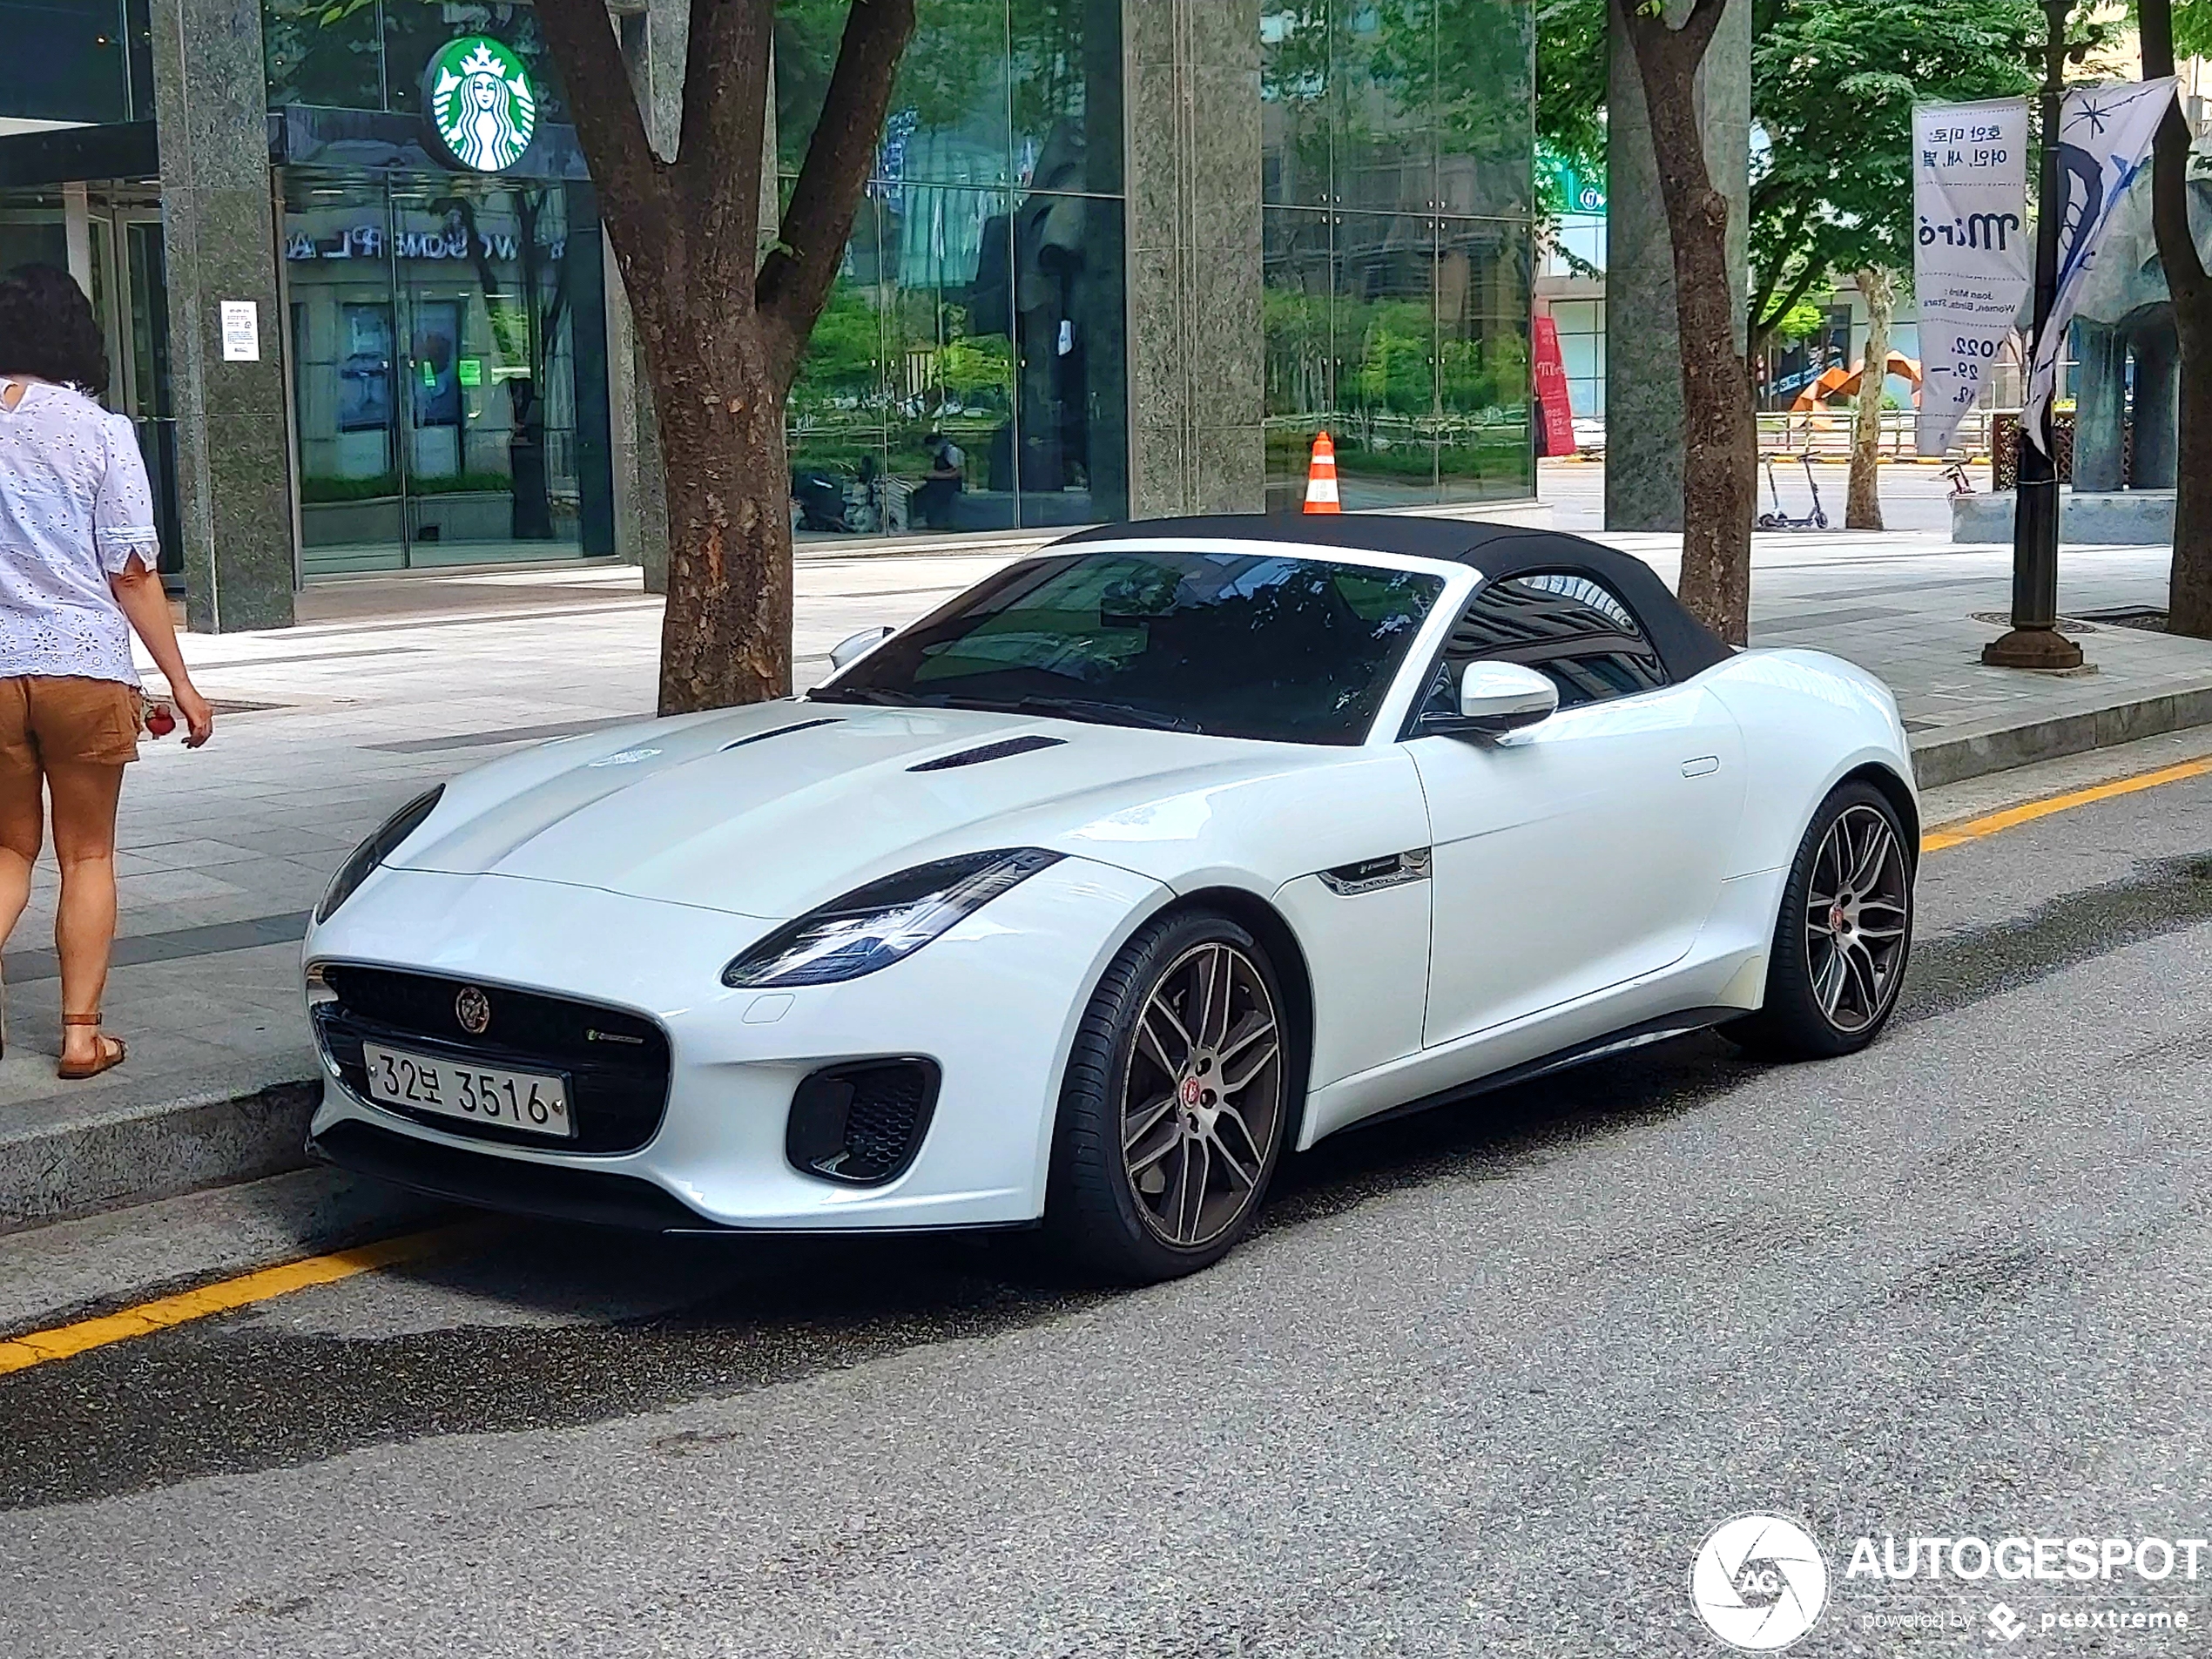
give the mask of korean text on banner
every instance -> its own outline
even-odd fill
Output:
[[[1960,421],[1974,406],[2006,339],[2012,333],[2031,283],[2032,238],[2025,226],[2028,107],[2025,99],[1920,106],[1914,110],[1915,287],[1919,300],[1923,381],[1916,448],[1923,457],[1946,454]]]
[[[2168,78],[2075,89],[2064,98],[2057,142],[2060,233],[2057,291],[2049,319],[2035,343],[2021,423],[2024,434],[2048,454],[2047,419],[2070,327],[2117,207],[2138,182],[2148,190],[2152,141],[2175,96],[2177,80]]]

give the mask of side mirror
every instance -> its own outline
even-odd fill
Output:
[[[1507,662],[1480,661],[1468,664],[1460,683],[1458,715],[1437,723],[1443,730],[1500,735],[1542,722],[1557,711],[1557,687],[1548,678],[1526,665]]]
[[[829,655],[833,671],[840,671],[873,649],[896,631],[889,626],[880,626],[853,634],[833,647]]]

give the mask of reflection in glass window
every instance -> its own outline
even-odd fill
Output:
[[[1262,200],[1271,205],[1321,206],[1331,202],[1332,179],[1330,0],[1287,0],[1264,5],[1260,18],[1262,123]]]
[[[1534,99],[1530,78],[1534,9],[1519,0],[1453,0],[1437,10],[1437,206],[1447,213],[1511,217],[1527,213],[1533,202]]]
[[[1264,208],[1263,212],[1263,324],[1264,334],[1264,404],[1268,509],[1292,510],[1303,496],[1312,440],[1332,419],[1335,377],[1331,297],[1333,286],[1331,215],[1318,210]]]
[[[1542,572],[1491,582],[1472,600],[1448,638],[1445,670],[1428,705],[1450,713],[1456,706],[1450,692],[1467,663],[1480,660],[1514,662],[1535,668],[1554,682],[1562,707],[1598,701],[1666,685],[1665,670],[1633,613],[1607,586],[1579,572]]]
[[[0,118],[97,123],[132,119],[126,44],[129,38],[124,9],[116,0],[0,0],[0,37],[8,48],[0,57]]]
[[[814,699],[907,705],[1017,708],[1113,724],[1169,726],[1220,736],[1318,744],[1360,742],[1411,642],[1443,587],[1441,577],[1314,559],[1195,551],[1058,556],[1014,565],[873,651]]]
[[[1312,435],[1325,427],[1336,445],[1340,496],[1350,509],[1530,496],[1535,489],[1529,414],[1531,299],[1529,8],[1514,0],[1267,0],[1260,17],[1268,507],[1292,509],[1302,494]]]
[[[1013,129],[1013,179],[1022,189],[1110,195],[1122,188],[1121,0],[1009,0],[1009,96]]]
[[[295,104],[374,110],[385,108],[382,42],[379,9],[372,0],[262,0],[263,40],[268,102],[273,108]]]
[[[449,40],[474,35],[489,36],[506,43],[523,61],[539,95],[537,106],[539,123],[564,123],[570,119],[555,64],[543,37],[535,6],[509,0],[474,0],[460,5],[447,0],[377,0],[383,17],[386,109],[416,111],[423,108],[421,80],[432,56]]]
[[[833,293],[816,328],[788,406],[794,533],[801,537],[1070,525],[1123,517],[1128,509],[1123,204],[1100,188],[1120,183],[1120,0],[922,0],[871,180]],[[803,159],[834,61],[846,0],[779,0],[777,44],[778,145],[787,183]]]
[[[386,187],[293,170],[285,172],[285,234],[303,562],[308,575],[473,561],[604,555],[613,551],[602,270],[595,200],[585,185],[452,178]]]

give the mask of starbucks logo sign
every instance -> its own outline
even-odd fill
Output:
[[[487,37],[469,37],[449,42],[432,57],[424,76],[424,98],[434,130],[444,149],[459,165],[480,172],[499,172],[512,167],[529,149],[537,125],[537,98],[522,61],[506,44]]]

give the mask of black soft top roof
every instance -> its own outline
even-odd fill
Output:
[[[1730,648],[1688,611],[1649,567],[1638,559],[1587,539],[1554,530],[1439,517],[1398,515],[1268,515],[1244,514],[1164,518],[1103,526],[1062,539],[1055,547],[1137,538],[1272,541],[1354,552],[1367,551],[1467,563],[1480,570],[1487,581],[1549,570],[1583,571],[1613,589],[1642,622],[1671,678],[1683,681],[1730,657]]]

